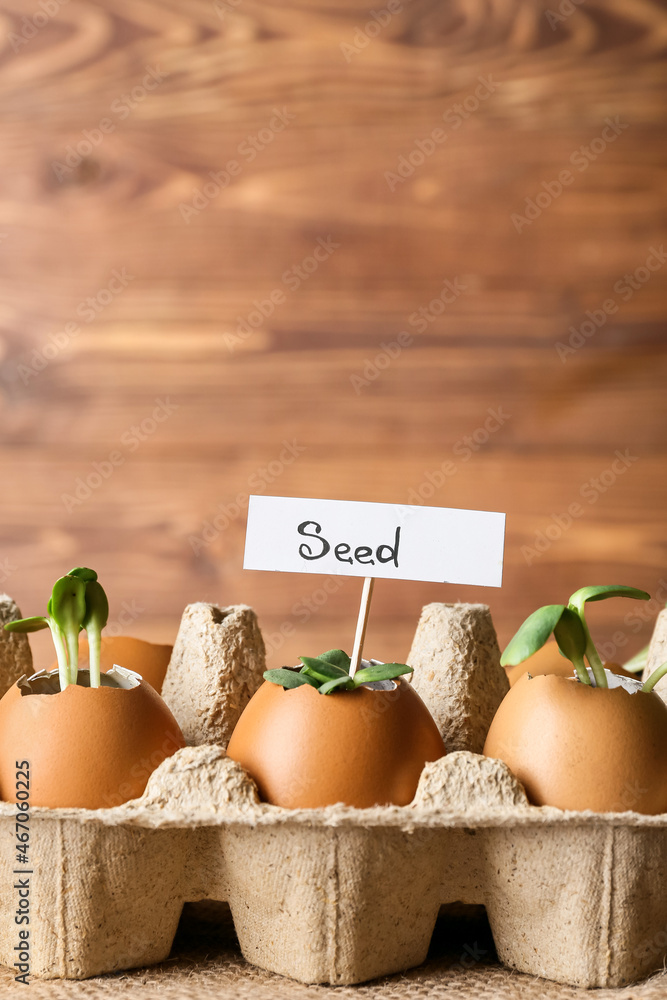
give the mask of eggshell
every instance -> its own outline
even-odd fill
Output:
[[[93,688],[74,684],[55,694],[27,694],[17,683],[12,686],[0,701],[0,799],[16,802],[16,761],[29,761],[30,779],[30,806],[66,807],[95,809],[115,806],[141,795],[150,775],[161,762],[184,746],[185,742],[174,717],[155,690],[143,680],[130,689],[104,686]]]
[[[557,642],[552,641],[547,643],[539,650],[521,663],[506,669],[510,686],[513,686],[520,677],[527,673],[535,676],[547,674],[553,674],[565,677],[573,677],[574,668],[570,661],[560,654]],[[606,663],[605,667],[622,676],[631,677],[637,677],[618,664],[614,663]]]
[[[530,801],[536,805],[551,805],[562,809],[613,812],[630,810],[651,815],[667,812],[667,705],[654,693],[629,693],[621,687],[604,690],[554,675],[530,677],[525,675],[516,682],[502,702],[491,725],[484,748],[485,755],[503,760],[524,786]]]
[[[255,693],[239,719],[228,746],[228,756],[241,764],[253,778],[264,801],[287,808],[316,808],[340,802],[361,808],[387,804],[405,805],[412,801],[425,763],[440,758],[446,751],[436,724],[420,697],[408,682],[399,677],[393,690],[374,690],[363,686],[355,690],[322,695],[310,684],[287,690],[267,680]]]
[[[158,644],[127,636],[102,636],[101,645],[101,669],[106,672],[116,665],[139,673],[157,692],[161,690],[172,653],[173,646],[165,644]],[[79,667],[87,669],[89,664],[89,647],[86,638],[79,638]],[[50,669],[57,669],[57,661],[53,661]]]

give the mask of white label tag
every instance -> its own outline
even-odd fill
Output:
[[[261,496],[250,496],[249,502],[244,569],[341,575],[500,587],[502,580],[505,514],[494,512],[367,502]]]

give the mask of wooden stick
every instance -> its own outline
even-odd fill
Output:
[[[374,584],[374,578],[365,578],[363,586],[361,601],[350,668],[350,676],[354,677],[356,672],[360,665],[363,647],[370,609],[370,607]]]

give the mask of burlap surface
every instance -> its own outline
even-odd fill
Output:
[[[438,921],[427,963],[411,971],[351,987],[310,986],[253,968],[240,955],[226,904],[209,903],[186,906],[170,959],[158,966],[80,981],[32,981],[27,989],[14,983],[8,968],[0,970],[0,997],[28,996],[35,1000],[101,1000],[112,997],[169,1000],[318,1000],[370,1000],[516,1000],[640,1000],[667,1000],[667,973],[655,975],[641,984],[622,988],[590,991],[561,985],[506,970],[498,964],[486,920],[477,907],[454,918],[443,916]]]

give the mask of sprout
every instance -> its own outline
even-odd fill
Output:
[[[567,605],[550,605],[541,607],[525,620],[504,651],[500,661],[503,666],[513,666],[522,662],[542,647],[553,633],[562,654],[572,662],[579,680],[587,684],[591,683],[584,659],[588,661],[595,680],[595,686],[604,688],[609,687],[602,662],[593,643],[585,617],[585,603],[616,597],[626,597],[649,601],[650,594],[632,587],[612,586],[582,587],[571,596]]]
[[[667,672],[667,661],[653,671],[649,677],[644,683],[641,689],[643,692],[650,693],[658,682]]]
[[[337,690],[354,690],[365,684],[386,680],[392,680],[401,675],[413,672],[413,668],[406,665],[397,663],[375,664],[357,671],[354,677],[349,677],[350,656],[342,650],[334,649],[326,652],[317,657],[299,657],[303,665],[299,672],[288,668],[281,668],[265,671],[263,676],[268,681],[281,685],[285,688],[294,688],[307,684],[317,689],[319,693],[325,695]]]
[[[78,646],[80,630],[87,629],[89,643],[90,687],[100,687],[100,665],[101,631],[108,620],[108,601],[94,571],[85,567],[77,567],[55,582],[47,607],[47,616],[27,618],[6,623],[4,627],[7,631],[27,633],[50,628],[57,656],[60,686],[61,691],[71,684],[77,684],[78,668]]]
[[[553,629],[555,637],[561,651],[574,665],[579,680],[588,685],[589,677],[584,661],[584,657],[587,647],[587,636],[583,625],[577,614],[569,608],[565,608]]]
[[[87,631],[89,647],[89,660],[90,682],[91,687],[100,687],[100,670],[101,632],[107,622],[109,610],[107,597],[102,587],[97,580],[97,575],[94,571],[84,568],[71,570],[69,575],[78,577],[86,580],[85,595],[85,612],[82,622],[82,627]],[[90,573],[92,576],[83,576]]]

